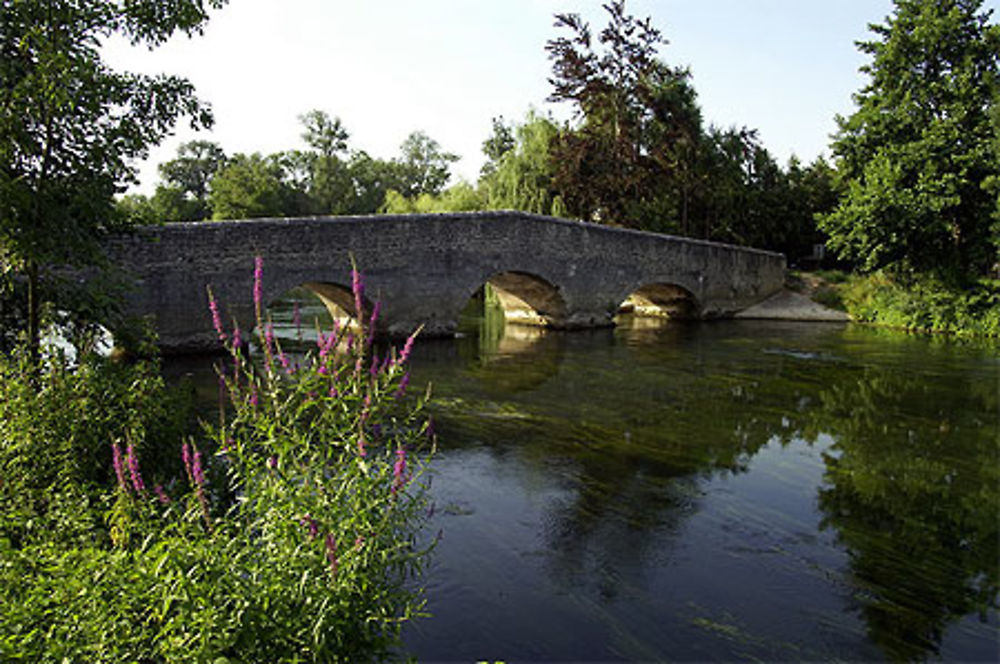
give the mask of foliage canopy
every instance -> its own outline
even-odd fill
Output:
[[[855,95],[857,110],[848,118],[838,118],[839,129],[832,146],[846,191],[837,208],[822,221],[835,249],[867,270],[887,268],[932,272],[955,281],[985,274],[997,261],[1000,238],[996,184],[1000,171],[996,117],[1000,82],[1000,26],[989,23],[991,12],[980,12],[982,0],[896,0],[894,12],[882,25],[869,26],[878,39],[857,44],[873,60],[861,69],[870,81]]]

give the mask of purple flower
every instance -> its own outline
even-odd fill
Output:
[[[379,366],[377,353],[373,353],[372,358],[371,366],[369,371],[371,379],[374,380],[378,373]]]
[[[355,311],[359,322],[363,320],[363,306],[364,283],[362,275],[356,268],[352,268],[352,291],[354,295],[355,303]]]
[[[327,365],[320,365],[318,369],[317,368],[317,373],[320,375],[324,375],[324,376],[328,374],[328,370],[326,366]]]
[[[260,314],[262,307],[262,263],[263,265],[262,257],[259,255],[255,257],[254,278],[253,295],[255,308],[258,319],[260,318]]]
[[[192,462],[191,451],[189,443],[185,442],[182,446],[182,459],[190,482],[193,484],[194,482],[192,470]]]
[[[296,329],[297,336],[301,339],[302,332],[301,325],[301,314],[299,304],[296,300],[293,309],[293,323]]]
[[[169,497],[166,493],[163,488],[159,483],[154,486],[154,491],[159,499],[160,503],[165,505],[170,503],[171,501]]]
[[[300,518],[300,524],[308,529],[310,541],[311,540],[315,539],[318,535],[319,530],[318,523],[309,515],[307,514]]]
[[[119,485],[127,494],[128,491],[128,486],[125,478],[123,462],[120,448],[117,443],[113,442],[112,444],[113,460],[113,465]]]
[[[266,464],[269,470],[276,470],[278,464],[278,460],[276,456],[272,456],[267,459]]]
[[[329,391],[329,397],[333,399],[335,399],[339,397],[339,392],[336,386],[332,386]]]
[[[213,325],[218,335],[219,341],[225,341],[226,337],[223,327],[220,313],[218,308],[218,304],[215,299],[210,288],[208,288],[208,292],[209,306],[212,317]]]
[[[328,533],[326,536],[325,541],[326,554],[329,566],[333,575],[336,575],[338,567],[338,561],[336,553],[336,543],[332,533]]]
[[[145,490],[144,482],[139,470],[138,461],[133,445],[130,442],[127,447],[126,454],[127,462],[130,473],[132,484],[136,492],[142,494]]]
[[[204,485],[205,479],[201,461],[201,455],[199,450],[195,447],[193,452],[193,456],[191,466],[191,472],[193,480],[198,487]]]
[[[272,323],[268,323],[265,328],[265,341],[268,351],[272,350],[274,343],[274,331]]]
[[[360,432],[358,439],[358,452],[360,457],[366,457],[366,443],[363,432]]]
[[[408,337],[400,354],[397,363],[402,364],[406,363],[412,351],[413,346],[417,333],[416,331]]]
[[[242,344],[241,331],[238,324],[234,328],[233,335],[233,339],[232,343],[234,352],[238,351],[238,350]]]
[[[325,341],[320,351],[320,358],[325,357],[331,353],[336,342],[338,338],[336,331],[326,337]],[[336,327],[336,320],[335,325]]]
[[[255,386],[251,386],[250,400],[250,404],[255,407],[258,405],[258,394]]]
[[[404,449],[400,448],[396,452],[397,457],[393,469],[393,482],[391,491],[394,496],[401,487],[406,483],[406,453]]]

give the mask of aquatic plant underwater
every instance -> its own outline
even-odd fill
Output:
[[[425,471],[434,443],[429,421],[422,413],[427,395],[409,395],[407,366],[415,335],[378,358],[373,341],[379,310],[363,310],[363,276],[355,269],[351,277],[358,324],[320,332],[316,348],[300,356],[284,352],[261,302],[263,262],[258,256],[253,267],[257,349],[254,353],[237,324],[227,330],[218,304],[209,292],[212,320],[227,357],[219,368],[220,420],[189,433],[192,409],[170,394],[152,363],[127,365],[96,357],[83,358],[75,368],[56,355],[29,380],[26,360],[0,359],[3,422],[0,426],[0,614],[0,659],[18,661],[368,661],[392,656],[398,649],[400,625],[422,611],[422,592],[414,582],[429,550],[416,539],[427,514]]]

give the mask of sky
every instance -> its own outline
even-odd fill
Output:
[[[150,193],[158,180],[157,165],[174,157],[179,144],[196,138],[218,142],[228,154],[302,149],[300,114],[316,108],[341,119],[351,136],[348,146],[385,159],[398,156],[400,143],[413,131],[422,130],[447,150],[462,157],[452,168],[454,176],[475,182],[483,159],[481,144],[491,133],[492,117],[520,122],[531,108],[563,120],[573,117],[569,103],[549,103],[551,66],[544,44],[561,33],[552,25],[555,13],[577,13],[589,22],[596,35],[608,17],[598,0],[234,0],[213,14],[202,36],[178,36],[153,51],[112,38],[102,49],[107,63],[115,69],[151,74],[167,73],[187,77],[213,109],[216,123],[211,131],[192,132],[183,119],[176,132],[139,165],[141,185],[132,190]],[[625,7],[634,17],[649,17],[669,42],[658,54],[668,65],[689,67],[706,124],[755,128],[763,145],[783,164],[794,154],[805,163],[828,153],[836,115],[853,112],[852,96],[867,80],[858,70],[867,61],[854,42],[871,38],[868,23],[882,23],[892,10],[892,0],[630,0]],[[983,7],[997,9],[1000,0],[987,0]]]

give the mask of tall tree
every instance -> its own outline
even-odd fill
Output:
[[[183,144],[179,147],[175,158],[159,165],[159,172],[167,186],[158,188],[156,195],[166,199],[177,199],[176,191],[181,193],[180,198],[170,211],[172,215],[164,218],[169,221],[196,221],[209,218],[211,214],[208,198],[212,177],[226,164],[227,157],[222,147],[212,141],[194,140]]]
[[[191,83],[175,76],[151,77],[111,71],[100,58],[100,42],[118,32],[135,43],[155,47],[177,32],[197,33],[208,19],[208,9],[222,6],[227,0],[176,0],[166,4],[158,0],[4,0],[0,5],[0,255],[27,283],[27,333],[31,352],[37,355],[43,282],[47,265],[97,261],[100,236],[113,229],[121,216],[113,215],[114,195],[135,178],[133,160],[141,158],[172,129],[179,117],[187,115],[195,127],[211,124],[210,111],[196,99]]]
[[[480,180],[480,187],[483,191],[488,209],[509,209],[556,216],[565,216],[565,208],[555,189],[553,178],[554,167],[551,152],[552,145],[559,133],[559,127],[550,119],[530,111],[524,122],[510,129],[502,125],[502,129],[495,124],[493,137],[484,143],[484,152],[490,161],[491,166]]]
[[[349,211],[355,197],[355,192],[348,163],[344,157],[348,147],[349,134],[337,117],[331,118],[325,111],[313,110],[299,117],[304,129],[302,137],[312,150],[292,155],[301,160],[306,176],[305,190],[309,197],[309,212],[321,214],[343,214]]]
[[[406,138],[400,147],[401,157],[397,162],[402,182],[401,194],[408,198],[414,198],[424,193],[439,194],[451,177],[449,165],[459,159],[456,155],[442,151],[440,144],[422,131],[415,131]]]
[[[667,212],[669,205],[664,199],[689,168],[701,129],[701,119],[688,69],[670,67],[658,59],[657,48],[667,43],[648,18],[639,21],[625,12],[624,0],[615,0],[605,6],[610,20],[598,37],[600,47],[595,48],[589,25],[574,14],[557,14],[556,27],[568,30],[570,35],[550,40],[546,47],[553,62],[552,93],[550,100],[574,102],[580,127],[560,133],[553,146],[556,185],[571,213],[584,218],[641,227]]]
[[[961,281],[984,273],[997,261],[1000,233],[990,217],[996,212],[996,198],[987,188],[1000,169],[996,124],[990,122],[998,102],[998,59],[1000,55],[1000,27],[989,23],[991,12],[981,12],[982,0],[894,0],[894,12],[883,24],[869,26],[879,39],[858,43],[860,50],[873,58],[862,70],[870,80],[855,96],[857,110],[848,118],[839,117],[833,149],[846,191],[835,211],[823,218],[822,225],[838,253],[869,270],[885,268],[934,272],[945,278]]]
[[[295,191],[286,180],[282,154],[266,156],[256,153],[249,155],[238,153],[229,160],[226,166],[215,175],[209,198],[215,220],[289,216],[297,213]]]

